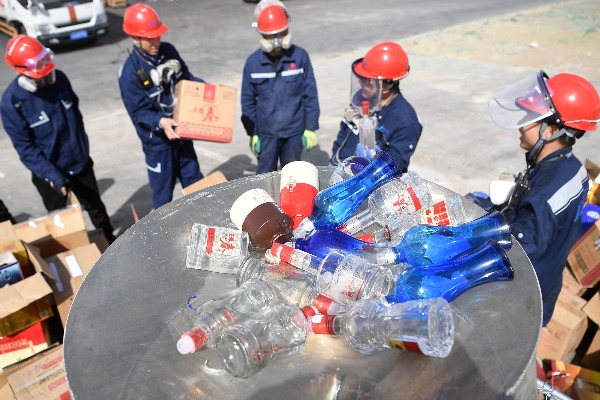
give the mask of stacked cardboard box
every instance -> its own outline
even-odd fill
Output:
[[[44,379],[35,385],[26,385],[24,381],[11,380],[12,364],[33,356],[55,343],[60,344],[70,308],[76,294],[87,275],[101,255],[97,242],[104,250],[108,245],[103,235],[96,232],[92,244],[87,233],[82,211],[77,201],[73,199],[72,204],[66,208],[52,212],[44,216],[13,225],[6,223],[0,224],[0,250],[11,250],[6,254],[0,253],[0,278],[3,266],[12,263],[22,265],[23,278],[0,287],[0,366],[3,369],[0,378],[0,398],[4,398],[4,390],[19,399],[32,398],[62,398],[63,393],[56,392],[54,397],[38,397],[32,394],[48,381]],[[50,371],[57,380],[52,384],[59,388],[61,378],[66,388],[65,374],[58,371]],[[6,389],[10,380],[12,390]]]
[[[587,159],[585,164],[590,182],[590,189],[584,209],[583,226],[582,234],[569,253],[566,269],[563,274],[563,287],[552,318],[548,325],[542,329],[537,355],[539,359],[547,360],[551,365],[550,375],[561,378],[554,379],[554,386],[575,399],[600,399],[600,330],[600,294],[598,290],[600,279],[600,188],[600,168]]]

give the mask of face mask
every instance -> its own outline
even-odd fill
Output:
[[[272,38],[270,39],[262,38],[259,42],[261,48],[265,53],[269,53],[274,50],[280,48],[287,49],[291,47],[292,41],[291,34],[287,33],[285,36]]]
[[[54,84],[56,81],[56,77],[54,69],[52,72],[45,76],[39,79],[30,78],[24,75],[19,76],[17,81],[18,85],[29,92],[34,93],[38,90],[42,88]]]

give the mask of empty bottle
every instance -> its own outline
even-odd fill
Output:
[[[242,285],[246,282],[252,280],[261,280],[267,282],[273,287],[277,289],[281,296],[291,303],[301,307],[309,305],[313,305],[314,300],[319,295],[316,282],[316,271],[312,273],[298,269],[291,265],[284,262],[275,264],[269,262],[263,257],[248,257],[244,262],[238,271],[237,278],[237,284]]]
[[[309,331],[319,334],[344,335],[347,342],[352,348],[362,353],[371,353],[387,348],[393,348],[401,350],[422,353],[429,356],[446,357],[451,351],[454,341],[454,323],[453,314],[450,306],[444,298],[437,298],[394,304],[389,304],[384,301],[376,300],[362,300],[355,303],[345,312],[332,316],[316,315],[308,319]]]
[[[303,270],[315,273],[318,269],[323,259],[321,259],[301,250],[292,247],[293,243],[284,244],[274,243],[270,250],[265,253],[265,257],[269,262],[277,264],[283,262],[290,264],[295,267]]]
[[[303,161],[295,161],[287,164],[281,169],[280,180],[280,207],[292,220],[294,229],[298,227],[302,220],[312,214],[313,210],[313,202],[314,198],[318,192],[319,184],[319,177],[317,168],[311,163]]]
[[[366,242],[346,234],[336,229],[322,228],[316,230],[312,235],[305,239],[298,238],[295,243],[295,247],[319,258],[324,258],[328,252],[333,250],[357,255],[371,263],[381,265],[398,264],[407,263],[411,265],[424,267],[444,264],[488,241],[499,243],[503,248],[508,250],[512,244],[509,227],[504,217],[498,211],[492,211],[478,219],[458,226],[415,225],[407,231],[400,242],[390,244]]]
[[[271,264],[265,260],[249,259],[243,264],[238,273],[238,285],[249,279],[261,279],[266,281],[277,289],[288,301],[301,307],[313,305],[318,306],[316,302],[317,296],[323,295],[343,304],[349,304],[361,298],[381,298],[391,293],[394,279],[390,268],[370,264],[357,256],[335,252],[330,252],[321,262],[318,269],[306,271],[295,267],[287,263]]]
[[[431,206],[426,207],[412,213],[396,213],[388,216],[387,220],[383,222],[377,222],[384,226],[367,233],[354,234],[353,236],[365,241],[379,243],[396,243],[401,240],[408,229],[420,224],[425,224],[441,226],[447,226],[451,225],[455,226],[467,223],[468,219],[462,205],[461,196],[455,195],[441,201]]]
[[[219,358],[227,372],[236,377],[246,378],[254,374],[266,366],[270,360],[295,353],[305,344],[308,336],[308,327],[306,319],[300,309],[292,304],[281,303],[271,305],[242,323],[228,327],[218,339],[216,347]]]
[[[342,230],[348,234],[353,235],[363,230],[376,222],[384,226],[390,219],[400,213],[405,214],[412,214],[424,207],[428,207],[432,205],[432,200],[430,191],[425,182],[416,173],[409,171],[401,177],[389,181],[379,187],[370,194],[368,198],[368,209],[356,214],[343,224]]]
[[[398,276],[393,292],[385,298],[391,303],[430,298],[444,297],[449,303],[468,290],[484,283],[496,281],[508,281],[513,279],[514,273],[508,257],[498,244],[488,242],[481,245],[477,248],[466,254],[443,265],[431,266],[424,268],[417,266],[408,266]]]
[[[328,227],[337,228],[345,222],[357,209],[373,190],[389,180],[401,175],[401,170],[388,153],[380,153],[371,163],[355,176],[323,190],[318,193],[314,200],[314,210],[311,216],[303,220],[299,227],[294,232],[294,238],[304,238],[308,236],[318,227]]]
[[[345,159],[339,164],[337,165],[330,178],[328,186],[331,186],[341,182],[347,180],[362,171],[371,161],[366,158],[355,155]]]
[[[362,117],[358,121],[358,130],[359,142],[367,158],[372,160],[376,153],[376,134],[375,132],[377,124],[377,117],[369,115],[369,101],[363,101],[361,105],[362,107]]]
[[[278,206],[270,195],[264,189],[251,189],[238,197],[231,207],[230,212],[230,217],[235,226],[239,229],[248,233],[252,244],[256,248],[263,251],[271,247],[272,243],[277,242],[285,243],[292,238],[292,219]]]
[[[263,281],[249,281],[237,288],[221,296],[201,304],[196,311],[195,319],[192,328],[181,336],[177,344],[178,351],[182,354],[192,353],[206,346],[213,347],[218,337],[226,327],[248,318],[262,310],[266,306],[282,300],[274,287]]]
[[[211,226],[196,223],[192,226],[189,244],[187,249],[186,266],[188,268],[200,269],[214,272],[235,274],[243,261],[249,254],[252,248],[247,232],[234,229]]]

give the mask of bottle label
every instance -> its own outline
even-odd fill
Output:
[[[420,200],[417,195],[413,187],[409,187],[397,194],[397,196],[392,205],[392,208],[398,212],[405,213],[412,213],[421,209],[421,205]]]
[[[353,302],[359,299],[365,282],[361,278],[354,276],[352,271],[345,270],[339,266],[338,268],[332,276],[330,285],[326,294],[335,299],[344,303],[348,301]]]
[[[320,314],[329,315],[337,315],[341,310],[345,308],[343,305],[326,296],[319,294],[315,299],[313,303],[314,307],[317,309]]]
[[[305,306],[301,308],[301,310],[303,314],[307,319],[313,316],[318,315],[320,314],[318,309],[314,306]]]
[[[207,234],[205,251],[209,256],[213,254],[219,254],[225,256],[237,257],[242,256],[241,238],[236,233],[226,229],[211,227],[207,229]]]
[[[445,200],[437,203],[430,207],[422,209],[420,212],[421,219],[421,223],[424,224],[442,226],[449,226],[451,221],[447,209]]]
[[[385,339],[388,345],[392,348],[394,348],[403,351],[414,352],[419,353],[423,353],[418,343],[416,342],[397,340],[391,339],[387,338],[389,339]]]

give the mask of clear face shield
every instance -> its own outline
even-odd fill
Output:
[[[544,119],[556,113],[551,97],[553,92],[547,83],[548,77],[542,70],[531,75],[498,93],[491,97],[488,101],[488,110],[493,121],[500,127],[510,129],[517,129],[530,124]]]
[[[354,68],[355,64],[363,60],[359,59],[352,64],[351,83],[350,104],[358,109],[362,109],[362,102],[366,100],[369,102],[369,112],[372,113],[379,110],[380,106],[382,87],[382,81],[378,79],[365,78],[355,73]]]

